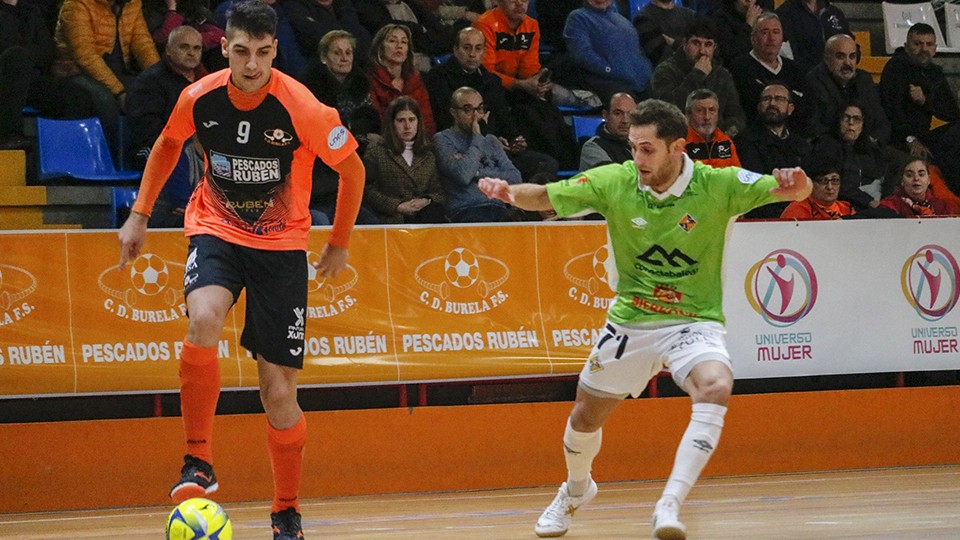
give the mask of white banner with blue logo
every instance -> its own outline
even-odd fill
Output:
[[[728,333],[728,346],[737,379],[856,373],[960,369],[958,342],[960,283],[960,219],[928,219],[924,220],[878,220],[736,223],[729,241],[725,261],[724,304]]]

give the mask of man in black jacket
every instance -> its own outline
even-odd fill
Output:
[[[425,81],[438,132],[453,126],[454,122],[450,112],[451,97],[454,91],[462,87],[474,88],[480,93],[488,116],[482,126],[484,132],[495,135],[501,143],[511,161],[528,181],[536,173],[555,174],[558,168],[557,160],[546,154],[529,150],[527,142],[514,122],[508,108],[505,91],[499,77],[489,72],[482,64],[485,47],[485,38],[482,31],[474,27],[467,27],[459,31],[455,38],[452,57],[426,74]]]
[[[586,141],[581,149],[580,160],[580,170],[584,171],[599,166],[612,163],[621,163],[632,159],[632,155],[627,137],[629,129],[629,122],[628,115],[636,106],[636,101],[630,93],[620,92],[612,95],[609,101],[602,110],[603,123],[599,126],[595,135]]]
[[[890,139],[891,127],[881,102],[879,91],[870,74],[857,68],[858,58],[856,44],[852,37],[842,34],[833,36],[826,41],[823,57],[824,61],[812,69],[805,78],[804,98],[810,106],[810,117],[808,135],[815,136],[836,131],[841,112],[847,103],[857,101],[865,110],[867,122],[863,129],[874,141],[882,145],[886,144]]]
[[[954,133],[954,138],[948,139],[955,149],[957,140],[954,126],[960,118],[960,110],[941,67],[932,61],[937,49],[936,36],[932,27],[924,23],[917,23],[908,30],[906,41],[903,47],[898,48],[883,70],[880,83],[880,92],[883,105],[893,127],[892,144],[915,155],[929,157],[934,147],[940,147],[946,133]],[[934,130],[930,130],[932,116],[948,123]],[[935,158],[939,152],[932,152]]]
[[[305,58],[315,57],[320,39],[330,30],[344,30],[351,33],[356,40],[356,58],[366,59],[371,42],[371,35],[365,27],[361,25],[357,12],[350,0],[278,0],[280,4],[287,14],[301,54]],[[292,73],[296,77],[300,73]]]
[[[751,124],[746,133],[734,141],[743,167],[752,171],[768,175],[776,168],[800,167],[810,150],[810,145],[800,136],[788,128],[789,121],[794,112],[793,94],[789,86],[785,83],[774,81],[765,86],[760,94],[756,111],[757,123]]]
[[[128,99],[128,105],[133,132],[133,150],[135,163],[140,169],[144,167],[154,143],[162,131],[184,88],[204,75],[205,71],[201,65],[202,49],[202,36],[197,30],[189,26],[181,26],[170,32],[162,60],[141,72],[134,81]],[[149,221],[150,227],[182,227],[185,208],[194,187],[203,171],[203,158],[190,139],[184,144],[179,162],[161,192]]]

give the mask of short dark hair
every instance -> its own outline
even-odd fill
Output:
[[[639,104],[629,115],[630,126],[646,126],[651,125],[655,127],[658,138],[665,140],[668,144],[687,136],[688,130],[687,119],[677,106],[661,100],[653,99],[647,99]]]
[[[243,0],[233,6],[228,13],[225,33],[229,39],[233,31],[242,31],[255,38],[261,38],[265,36],[276,36],[277,16],[273,8],[259,0]]]
[[[685,40],[695,36],[713,40],[717,40],[717,32],[716,27],[712,20],[705,16],[696,16],[686,31]]]
[[[425,133],[425,128],[419,103],[409,96],[399,96],[390,103],[385,111],[382,129],[382,135],[385,147],[396,154],[401,154],[405,148],[405,143],[397,136],[394,125],[394,121],[399,113],[403,111],[412,111],[416,117],[418,122],[417,132],[413,141],[413,154],[418,154],[429,148]]]
[[[934,30],[932,26],[926,23],[916,23],[909,28],[907,34],[907,40],[915,35],[936,35]]]
[[[776,86],[783,87],[787,91],[789,103],[794,103],[794,98],[793,91],[790,85],[786,82],[778,79],[774,79],[769,81],[765,83],[761,90],[761,94],[768,88],[772,86]]]

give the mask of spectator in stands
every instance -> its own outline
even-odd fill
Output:
[[[84,99],[78,87],[56,81],[48,74],[56,56],[56,47],[41,10],[30,1],[4,0],[0,4],[0,149],[26,149],[32,146],[33,140],[23,136],[23,124],[22,109],[27,105],[37,108],[43,116],[55,118],[66,117],[82,117],[94,114],[93,107],[89,99]]]
[[[296,77],[300,75],[307,65],[307,57],[301,54],[298,46],[292,25],[284,7],[275,0],[260,0],[273,8],[277,15],[277,29],[275,37],[277,41],[277,54],[272,66],[286,74]],[[225,28],[228,13],[240,0],[225,0],[217,6],[214,12],[215,21],[220,28]]]
[[[381,223],[391,224],[408,223],[444,223],[444,192],[439,180],[435,156],[420,126],[421,113],[418,103],[408,96],[400,96],[389,105],[385,115],[382,140],[370,144],[363,158],[367,176],[364,198],[365,203],[376,212]]]
[[[845,201],[838,200],[841,181],[840,170],[840,164],[829,159],[823,159],[817,156],[811,156],[811,162],[806,165],[804,169],[813,181],[813,189],[811,195],[806,199],[790,203],[781,215],[781,219],[788,220],[836,220],[848,216],[855,215],[856,211]]]
[[[602,100],[608,100],[616,91],[627,90],[638,96],[643,96],[647,93],[653,69],[652,64],[641,49],[636,32],[630,22],[619,13],[611,0],[584,0],[584,6],[571,12],[567,18],[563,33],[568,53],[574,63],[584,74],[584,81],[587,88],[599,95]]]
[[[146,26],[140,0],[65,0],[61,9],[55,37],[59,51],[59,59],[55,66],[59,75],[68,77],[91,98],[109,141],[115,148],[119,141],[119,119],[124,110],[128,90],[138,72],[151,66],[159,61],[159,55]]]
[[[843,108],[835,123],[836,128],[831,133],[823,135],[814,140],[812,154],[823,156],[841,164],[841,177],[843,181],[838,198],[852,203],[857,210],[861,211],[876,208],[884,190],[884,179],[887,172],[889,161],[883,148],[866,134],[864,127],[867,122],[869,113],[855,101]]]
[[[172,30],[183,25],[191,26],[200,32],[202,37],[203,53],[202,64],[210,71],[227,67],[227,63],[221,52],[221,38],[225,36],[223,28],[216,24],[213,13],[209,8],[206,0],[143,0],[143,10],[146,24],[161,55],[168,41],[168,37]]]
[[[585,142],[580,152],[580,171],[584,171],[595,167],[612,163],[622,163],[632,159],[632,155],[627,137],[629,130],[629,114],[636,106],[636,102],[631,94],[626,92],[621,92],[613,95],[603,109],[601,114],[604,121],[598,128],[596,134]]]
[[[688,156],[695,161],[699,161],[717,168],[731,166],[741,166],[734,143],[728,135],[718,128],[720,106],[717,96],[713,91],[706,89],[699,89],[691,92],[686,100],[685,108],[688,124],[688,132],[685,149]]]
[[[666,51],[672,51],[680,46],[687,35],[688,29],[695,19],[696,13],[687,7],[679,6],[672,0],[652,0],[639,12],[634,19],[635,26],[640,27],[647,21],[655,27],[659,33],[662,42],[666,47]],[[664,58],[650,58],[657,63]]]
[[[320,102],[334,108],[339,112],[341,121],[351,132],[359,143],[358,153],[363,153],[370,138],[378,138],[380,130],[380,114],[373,106],[370,91],[370,82],[356,64],[355,46],[356,41],[352,34],[344,30],[333,30],[324,35],[318,43],[316,55],[311,60],[299,80],[315,95]]]
[[[481,123],[482,133],[495,135],[500,141],[511,160],[525,178],[529,179],[540,172],[554,176],[559,166],[557,160],[549,155],[529,149],[526,139],[522,134],[508,108],[505,92],[498,77],[487,70],[481,63],[486,49],[485,39],[482,32],[474,27],[466,27],[457,32],[451,58],[424,76],[438,130],[447,129],[453,125],[453,117],[450,112],[450,99],[455,90],[464,86],[473,88],[480,93],[488,112],[485,123]]]
[[[473,88],[465,87],[456,90],[451,97],[451,112],[454,118],[454,126],[439,133],[434,137],[435,150],[442,183],[447,194],[447,210],[450,221],[459,223],[480,222],[498,222],[510,218],[509,208],[503,203],[489,199],[479,190],[477,182],[480,178],[489,177],[501,178],[510,183],[521,183],[521,173],[511,162],[494,135],[482,135],[480,122],[487,113],[482,96]]]
[[[836,34],[850,34],[849,25],[842,10],[832,5],[829,0],[785,0],[776,10],[783,23],[784,37],[801,72],[806,73],[818,64],[823,55],[825,41]]]
[[[418,71],[425,72],[432,68],[429,56],[446,54],[450,51],[453,39],[453,30],[448,26],[443,25],[440,18],[421,5],[419,0],[354,0],[360,22],[374,35],[387,25],[405,25],[409,30],[413,63]]]
[[[511,110],[518,127],[531,149],[553,156],[563,169],[573,169],[577,164],[578,149],[573,137],[572,130],[554,105],[573,105],[582,103],[571,91],[553,82],[550,70],[541,68],[539,56],[539,26],[536,20],[526,15],[529,0],[501,0],[498,7],[488,10],[474,22],[474,26],[482,31],[488,45],[482,62],[486,69],[500,78],[507,92]]]
[[[487,9],[482,0],[423,0],[424,6],[430,8],[432,12],[438,16],[444,26],[450,26],[454,31],[458,31],[463,28],[469,26]]]
[[[914,157],[904,164],[900,177],[900,184],[893,193],[880,201],[880,206],[892,210],[901,216],[911,218],[918,218],[934,216],[957,215],[960,210],[952,204],[936,197],[930,187],[930,179],[927,160],[919,157]]]
[[[857,68],[858,60],[857,47],[852,37],[842,34],[833,36],[826,41],[823,60],[806,75],[805,81],[804,98],[809,105],[810,117],[808,134],[814,136],[832,132],[836,125],[836,121],[846,103],[858,101],[864,111],[867,122],[864,127],[866,134],[879,144],[886,144],[890,137],[891,127],[882,106],[879,91],[870,74]]]
[[[938,46],[933,28],[925,23],[918,23],[909,28],[904,46],[898,49],[884,67],[879,87],[883,106],[892,126],[891,144],[912,155],[926,158],[938,164],[940,169],[956,188],[960,186],[960,109],[941,67],[932,61]],[[933,116],[947,123],[932,130],[930,128]]]
[[[583,6],[585,0],[552,0],[536,2],[536,19],[541,30],[541,51],[545,48],[553,53],[558,54],[566,51],[566,43],[563,37],[563,32],[567,17],[572,11]]]
[[[717,29],[717,56],[722,64],[730,65],[733,60],[751,50],[751,36],[752,28],[763,9],[755,0],[723,0],[721,8],[713,13],[712,18]]]
[[[746,125],[745,115],[731,74],[714,56],[716,49],[716,28],[708,18],[697,18],[691,26],[681,48],[655,69],[653,80],[653,97],[667,101],[682,108],[686,105],[689,94],[693,91],[702,88],[712,90],[719,100],[720,110],[719,127],[730,136],[735,136],[743,131]]]
[[[342,30],[333,30],[322,37],[318,45],[317,53],[299,79],[321,102],[338,110],[341,121],[353,134],[359,144],[358,153],[364,152],[370,142],[380,138],[380,113],[373,107],[369,81],[355,62],[355,40],[350,33]],[[339,174],[318,159],[314,163],[312,179],[313,183],[310,206],[313,225],[330,225],[334,216],[339,184]],[[356,224],[375,224],[380,222],[371,210],[362,204]]]
[[[367,58],[371,41],[371,33],[360,23],[357,12],[351,0],[277,0],[287,14],[302,56],[309,59],[316,53],[320,39],[330,31],[341,30],[349,32],[356,42],[355,49],[360,58]]]
[[[795,62],[780,55],[783,39],[783,31],[779,16],[772,12],[764,12],[758,18],[752,29],[751,36],[752,49],[749,53],[739,56],[730,66],[741,104],[749,124],[755,124],[759,118],[758,114],[764,110],[760,106],[761,91],[772,81],[785,83],[792,93],[791,102],[796,109],[803,109],[801,89],[806,71],[801,71]],[[801,110],[791,115],[795,123],[791,125],[797,129],[803,129],[802,122],[795,119],[804,117]]]
[[[374,36],[371,46],[368,70],[368,77],[370,81],[373,106],[381,113],[381,119],[387,107],[393,100],[402,95],[409,95],[420,104],[423,121],[422,127],[429,138],[437,132],[427,90],[418,72],[414,67],[411,34],[409,26],[391,23],[384,26]]]
[[[182,91],[190,84],[205,75],[206,71],[202,65],[203,39],[201,32],[191,26],[180,26],[168,33],[162,60],[141,72],[133,82],[128,100],[133,136],[134,165],[142,171],[155,142],[160,135],[175,106]],[[183,228],[185,208],[193,190],[203,175],[204,157],[192,137],[183,144],[180,158],[154,205],[148,225],[155,228]]]
[[[483,13],[473,24],[483,32],[487,43],[491,45],[484,56],[483,65],[500,78],[505,88],[512,93],[511,101],[549,101],[558,105],[577,105],[582,104],[579,98],[570,91],[553,82],[550,73],[541,66],[539,55],[540,33],[538,21],[527,15],[528,0],[500,0],[498,6]]]
[[[735,143],[742,166],[747,169],[769,175],[775,168],[801,167],[810,151],[810,146],[808,142],[788,127],[789,121],[794,112],[794,94],[786,83],[774,81],[767,84],[761,91],[756,109],[757,120],[750,125],[744,135],[736,139]]]

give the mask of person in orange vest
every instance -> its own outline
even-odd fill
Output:
[[[813,182],[811,194],[805,199],[790,203],[781,215],[782,220],[828,220],[841,219],[846,216],[850,216],[856,213],[849,202],[838,200],[841,181],[841,164],[830,160],[811,158],[810,162],[803,168]]]
[[[741,166],[733,140],[728,135],[718,128],[720,113],[719,99],[716,93],[708,89],[698,89],[691,92],[687,97],[685,110],[688,123],[687,143],[685,149],[688,156],[695,161],[699,161],[717,168],[732,166]]]

